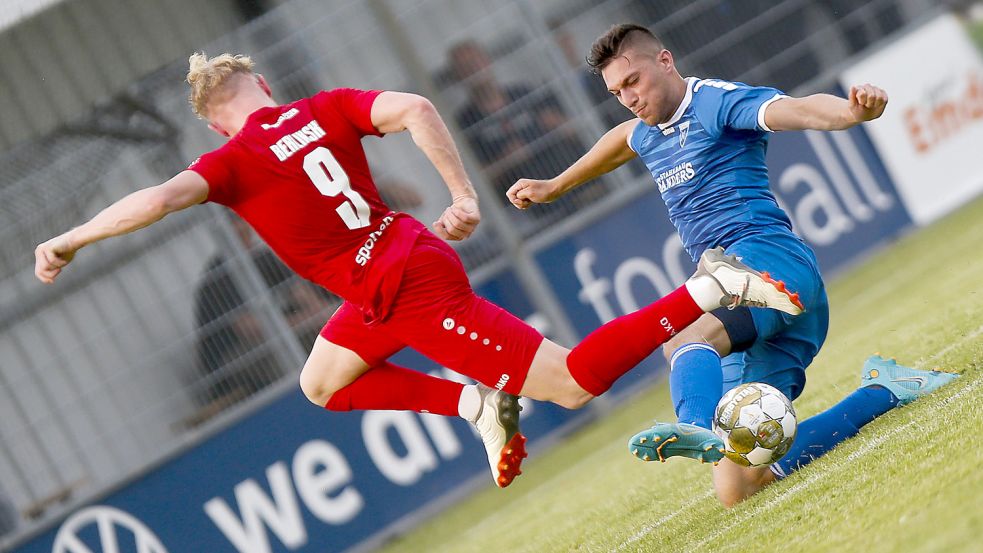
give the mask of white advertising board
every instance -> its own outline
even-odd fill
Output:
[[[847,92],[852,85],[871,83],[887,90],[889,103],[883,117],[865,126],[896,184],[903,202],[915,222],[924,225],[954,210],[983,191],[983,62],[979,51],[968,37],[960,21],[952,14],[944,14],[844,71],[840,83]]]

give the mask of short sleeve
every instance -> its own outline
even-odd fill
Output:
[[[204,154],[189,165],[188,169],[199,174],[208,182],[209,190],[206,201],[214,202],[224,205],[230,205],[234,200],[234,181],[230,165],[224,158],[228,156],[227,149],[224,147],[217,150]]]
[[[364,90],[349,88],[341,88],[327,91],[321,91],[311,98],[315,113],[319,116],[327,111],[334,111],[340,114],[351,123],[361,136],[371,135],[378,136],[382,135],[371,122],[371,109],[374,102],[382,90]]]
[[[628,147],[637,154],[639,154],[641,147],[641,142],[647,130],[651,128],[647,126],[644,122],[639,120],[639,121],[629,134],[627,140]]]
[[[764,122],[764,111],[770,103],[785,96],[781,91],[770,87],[754,87],[739,83],[715,80],[701,80],[694,86],[694,93],[701,96],[697,104],[698,117],[706,125],[708,121],[713,131],[718,134],[725,129],[772,132]]]

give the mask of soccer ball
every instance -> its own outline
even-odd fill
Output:
[[[767,384],[754,382],[740,385],[728,391],[718,403],[713,422],[713,430],[725,445],[725,457],[742,466],[760,466],[774,463],[787,453],[796,435],[797,421],[791,401],[777,389]]]

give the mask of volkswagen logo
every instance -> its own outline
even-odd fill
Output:
[[[130,514],[110,506],[94,506],[77,511],[63,523],[56,536],[51,553],[119,553],[123,543],[123,551],[135,550],[141,553],[168,553],[158,538],[147,526]],[[93,550],[79,537],[82,532],[94,525],[99,539],[99,549]],[[92,532],[86,532],[89,536]]]

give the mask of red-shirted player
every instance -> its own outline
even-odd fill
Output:
[[[458,256],[444,241],[468,238],[480,220],[476,196],[446,127],[428,99],[408,93],[335,89],[285,105],[277,105],[263,76],[254,74],[250,58],[226,54],[210,59],[199,53],[190,57],[191,104],[214,131],[231,138],[224,146],[201,157],[171,180],[127,195],[80,226],[36,247],[36,277],[51,284],[80,247],[153,224],[167,214],[208,200],[228,206],[248,222],[292,270],[347,300],[322,329],[300,376],[300,385],[311,402],[337,412],[358,409],[410,410],[462,417],[475,424],[484,442],[496,484],[505,488],[519,472],[526,440],[519,431],[517,394],[577,409],[601,393],[677,331],[722,304],[767,306],[798,314],[794,298],[752,270],[718,253],[701,259],[700,270],[685,285],[650,306],[607,323],[570,351],[552,342],[518,318],[474,294]],[[434,224],[436,236],[407,214],[392,212],[378,196],[360,141],[363,136],[406,131],[435,167],[451,192],[452,203]],[[386,360],[406,345],[481,384],[468,386],[393,365]]]

